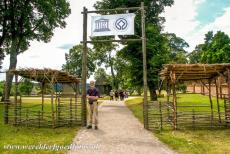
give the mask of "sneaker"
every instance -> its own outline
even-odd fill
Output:
[[[99,129],[97,128],[99,127],[95,126],[95,130]]]
[[[93,127],[90,125],[89,125],[85,128],[90,129]]]

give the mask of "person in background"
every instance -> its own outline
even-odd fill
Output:
[[[124,99],[124,93],[122,89],[119,94],[120,96],[120,100],[123,101]]]
[[[89,107],[89,115],[87,129],[91,129],[92,128],[92,124],[93,124],[95,129],[98,129],[98,101],[97,101],[100,96],[99,92],[95,87],[95,81],[90,81],[90,89],[87,90],[87,96]]]
[[[119,95],[118,91],[115,91],[115,100],[117,101],[119,99]]]
[[[114,97],[113,99],[114,96],[114,93],[112,89],[109,94],[110,96],[110,101],[113,101]]]

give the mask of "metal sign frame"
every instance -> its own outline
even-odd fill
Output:
[[[144,124],[144,128],[148,129],[148,114],[147,89],[147,71],[146,52],[146,41],[145,22],[145,9],[144,2],[141,2],[141,6],[139,7],[121,8],[113,9],[109,9],[93,11],[88,11],[86,7],[83,8],[83,13],[82,11],[83,17],[83,39],[82,44],[83,42],[82,59],[82,126],[86,126],[87,124],[87,109],[86,102],[87,104],[86,95],[86,89],[87,71],[87,43],[95,43],[114,42],[123,42],[138,41],[142,41],[143,62],[143,73],[144,93],[144,97],[143,110]],[[132,39],[112,40],[102,40],[88,41],[87,38],[87,22],[88,14],[93,13],[100,13],[116,11],[128,11],[130,10],[140,10],[141,12],[141,21],[142,31],[142,35],[141,39]]]

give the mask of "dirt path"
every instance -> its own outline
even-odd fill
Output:
[[[152,133],[144,129],[142,124],[134,117],[129,109],[125,106],[124,102],[116,102],[104,101],[99,108],[99,128],[98,130],[82,128],[78,133],[74,140],[73,145],[75,145],[75,149],[68,151],[68,154],[78,154],[85,153],[89,154],[93,153],[104,154],[165,154],[171,154],[175,151],[170,150],[167,146],[163,145],[157,138],[152,135]]]

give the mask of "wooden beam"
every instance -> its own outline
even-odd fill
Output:
[[[144,116],[144,128],[148,129],[148,106],[147,93],[148,89],[147,80],[147,61],[146,56],[147,58],[146,51],[146,40],[145,23],[145,13],[144,2],[141,2],[141,14],[142,36],[142,45],[143,61],[143,75],[144,91],[144,101],[143,106],[144,108],[143,112]]]
[[[42,103],[42,113],[41,117],[43,120],[44,108],[44,94],[45,82],[40,83],[42,84],[41,87]]]
[[[87,116],[86,99],[86,86],[87,70],[87,12],[88,12],[86,7],[84,7],[83,10],[83,48],[82,53],[83,51],[82,56],[82,116],[81,114],[82,118],[82,126],[86,126],[87,124]]]
[[[228,89],[228,100],[230,103],[230,69],[227,69],[227,77],[228,81],[227,79]]]
[[[86,43],[99,43],[112,42],[119,42],[117,43],[121,42],[119,43],[131,42],[135,42],[143,40],[141,39],[124,39],[120,40],[98,40],[86,41]],[[82,41],[81,43],[83,43]]]
[[[142,8],[140,7],[131,7],[127,8],[122,8],[108,9],[100,10],[86,11],[86,12],[83,10],[82,14],[87,13],[102,13],[107,12],[120,11],[135,10],[139,10]]]
[[[176,75],[174,70],[172,73],[172,79],[173,83],[172,81],[173,93],[173,122],[174,130],[178,129],[177,128],[177,100],[176,96],[177,98],[176,93]]]
[[[219,88],[218,83],[218,79],[215,80],[216,93],[217,107],[218,113],[219,123],[221,123],[221,118],[220,111],[219,98],[219,93],[218,86]]]
[[[15,74],[15,87],[14,102],[14,124],[17,125],[17,118],[18,114],[17,116],[18,109],[17,102],[18,88],[18,76],[19,75]]]
[[[209,97],[211,110],[211,126],[213,126],[213,119],[214,121],[213,117],[214,119],[213,114],[213,104],[211,92],[211,80],[209,80]]]

